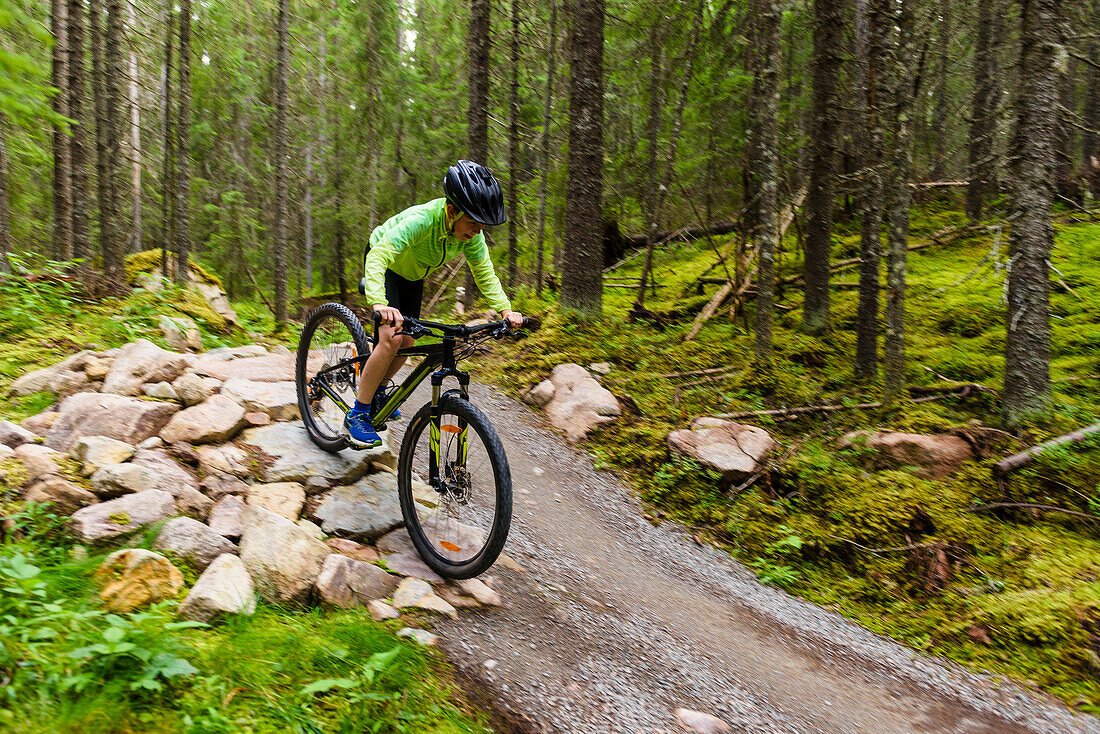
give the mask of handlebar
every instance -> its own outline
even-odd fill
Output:
[[[444,324],[405,316],[399,334],[409,336],[415,339],[426,336],[449,337],[467,339],[479,333],[491,330],[495,330],[501,332],[492,334],[492,338],[498,338],[515,333],[507,320],[496,321],[473,326]],[[538,320],[531,317],[523,317],[520,329],[535,328],[538,324]],[[374,335],[377,342],[378,330],[381,324],[381,314],[373,313]]]

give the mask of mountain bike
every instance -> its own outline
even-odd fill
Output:
[[[408,534],[424,562],[443,577],[458,579],[469,578],[485,572],[497,560],[509,532],[512,510],[512,482],[506,454],[497,433],[484,413],[469,401],[470,375],[456,368],[459,361],[476,353],[484,342],[516,335],[504,320],[473,326],[450,325],[405,317],[400,334],[415,338],[432,337],[439,341],[400,349],[398,355],[422,358],[401,385],[391,386],[371,408],[376,428],[385,423],[423,381],[431,376],[431,400],[419,409],[408,424],[400,448],[397,472],[399,499]],[[348,307],[337,303],[326,303],[313,310],[305,323],[297,349],[296,376],[298,403],[306,430],[314,443],[325,451],[338,452],[350,446],[343,422],[355,399],[361,369],[377,340],[379,320],[375,317],[373,337],[368,338],[360,321]],[[445,390],[442,385],[447,377],[456,379],[459,387]]]

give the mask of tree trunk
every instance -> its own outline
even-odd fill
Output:
[[[837,121],[838,117],[835,95],[841,62],[840,54],[843,46],[841,3],[834,0],[814,0],[812,120],[810,138],[810,183],[807,201],[807,229],[805,249],[805,298],[801,331],[813,335],[821,335],[830,329],[829,272]]]
[[[341,111],[345,104],[341,97],[340,77],[336,74],[333,81],[333,98],[335,102],[330,109],[332,120],[330,127],[333,142],[332,159],[330,163],[333,179],[334,233],[334,242],[333,255],[335,272],[341,303],[348,303],[347,284],[345,268],[345,255],[344,186],[344,169],[343,134],[341,129],[342,117]]]
[[[489,0],[470,0],[471,15],[468,30],[468,75],[469,95],[467,115],[468,135],[468,152],[471,160],[484,165],[488,165],[489,144],[488,139],[489,76],[491,16],[491,5]],[[472,307],[477,289],[472,273],[467,269],[464,283],[463,306],[468,310]]]
[[[305,187],[303,201],[304,233],[305,246],[303,267],[306,290],[313,291],[313,218],[312,211],[313,203],[312,199],[313,183],[312,150],[312,143],[307,143],[305,154]]]
[[[287,314],[287,282],[288,276],[286,259],[287,237],[288,199],[287,149],[288,145],[287,116],[288,34],[289,0],[280,0],[278,13],[276,70],[275,85],[274,157],[276,200],[274,230],[274,307],[275,331],[281,331],[286,328]]]
[[[881,243],[884,149],[885,135],[882,118],[880,87],[883,74],[883,54],[888,28],[879,4],[872,0],[869,8],[866,0],[856,0],[859,69],[862,80],[861,94],[864,111],[862,136],[864,159],[861,204],[861,249],[856,353],[854,369],[857,379],[871,380],[878,372],[878,351]]]
[[[935,106],[933,116],[933,134],[935,139],[933,163],[929,179],[939,181],[945,176],[946,164],[948,127],[947,123],[948,99],[948,60],[951,56],[952,0],[940,0],[938,31],[938,55],[936,75]]]
[[[1100,34],[1093,36],[1088,43],[1090,62],[1087,74],[1087,87],[1084,114],[1085,133],[1083,138],[1082,161],[1089,187],[1094,198],[1100,198]],[[1092,0],[1092,28],[1100,28],[1100,0]]]
[[[163,153],[162,170],[161,251],[161,276],[169,278],[169,253],[174,251],[175,233],[174,205],[176,200],[175,153],[175,136],[172,94],[173,54],[175,36],[174,29],[176,25],[174,21],[173,0],[166,0],[165,9],[165,30],[162,127]]]
[[[1010,270],[1008,278],[1003,419],[1008,426],[1018,426],[1028,417],[1046,412],[1050,406],[1050,327],[1048,262],[1053,243],[1053,232],[1051,223],[1052,187],[1060,73],[1058,57],[1064,53],[1059,0],[1022,0],[1021,15],[1020,87],[1016,105],[1017,128],[1015,133],[1012,173],[1014,183]]]
[[[536,267],[536,295],[540,297],[544,278],[543,270],[546,221],[547,190],[550,150],[550,133],[555,72],[556,68],[557,18],[557,1],[553,0],[551,6],[550,39],[546,90],[544,98],[543,121],[543,131],[541,143],[540,169],[539,210]]]
[[[993,38],[993,31],[996,0],[978,0],[977,38],[974,59],[974,90],[971,103],[971,118],[968,147],[968,185],[966,203],[967,216],[972,222],[982,219],[984,199],[992,184],[994,115],[996,105],[995,94],[996,60]]]
[[[68,42],[69,54],[67,91],[68,95],[68,116],[78,124],[73,125],[70,143],[71,155],[71,188],[72,200],[71,225],[72,241],[69,256],[73,258],[86,258],[90,252],[89,211],[91,205],[89,189],[90,183],[87,116],[84,112],[85,92],[85,39],[84,26],[86,17],[82,0],[68,0]]]
[[[760,98],[756,107],[761,115],[752,124],[758,131],[760,169],[758,173],[759,206],[758,210],[760,224],[757,236],[757,247],[759,254],[756,326],[754,357],[758,363],[767,364],[772,361],[772,327],[774,306],[775,260],[778,249],[778,188],[779,180],[778,141],[777,137],[780,95],[779,74],[782,7],[779,0],[758,0],[759,16],[759,57],[756,65],[759,82]]]
[[[191,59],[190,37],[191,27],[191,0],[180,0],[179,53],[179,91],[176,154],[177,158],[176,171],[177,176],[175,225],[177,266],[176,281],[182,285],[188,281],[190,246],[189,200],[190,196],[190,153],[191,95],[190,69]]]
[[[511,70],[508,167],[510,188],[508,199],[508,262],[507,285],[510,290],[516,287],[518,250],[517,235],[517,202],[519,193],[518,178],[519,114],[519,63],[520,55],[519,32],[519,10],[517,0],[511,0],[512,31],[511,44]]]
[[[122,61],[123,25],[121,0],[107,0],[107,28],[104,59],[104,70],[106,74],[107,171],[108,179],[108,211],[101,211],[101,221],[110,221],[108,232],[110,236],[101,238],[101,245],[104,274],[110,282],[119,282],[123,276],[122,259],[124,232],[124,219],[122,215],[122,154],[123,104],[122,83],[125,73]]]
[[[577,313],[583,318],[598,318],[602,313],[602,253],[603,105],[604,0],[574,1],[571,6],[570,56],[571,60],[569,145],[562,276],[561,307]]]
[[[52,188],[53,218],[52,251],[54,260],[69,260],[72,256],[72,228],[71,139],[60,124],[54,123],[52,136],[53,156],[53,175]],[[67,91],[69,79],[68,67],[70,50],[68,40],[68,8],[66,0],[51,0],[51,32],[54,38],[52,53],[51,85],[60,91],[50,99],[54,113],[69,116]]]
[[[7,119],[0,113],[0,275],[11,273],[11,264],[8,256],[12,251],[12,243],[10,227],[10,204],[8,180],[8,167],[6,149]]]
[[[888,224],[887,296],[884,323],[884,362],[883,403],[888,406],[904,395],[905,351],[905,310],[910,194],[908,182],[911,163],[911,127],[915,48],[913,33],[913,0],[899,0],[896,13],[887,12],[896,0],[885,0],[884,15],[897,30],[897,41],[893,44],[892,65],[892,100],[891,123],[893,138],[890,153],[890,180],[887,194]]]
[[[141,175],[142,177],[141,132],[141,115],[139,89],[139,66],[136,52],[132,47],[129,54],[129,73],[128,98],[130,114],[130,137],[129,141],[131,194],[131,226],[128,252],[135,253],[143,250]],[[129,26],[136,35],[138,31],[136,8],[136,0],[130,0],[127,4]]]
[[[655,244],[655,234],[660,222],[656,221],[658,176],[658,151],[664,104],[663,92],[665,51],[660,32],[664,17],[664,6],[658,2],[650,30],[648,47],[650,52],[649,83],[649,99],[645,138],[648,146],[645,172],[642,178],[642,205],[649,221],[645,231],[646,256],[632,311],[642,311],[644,307],[645,293],[651,271]]]
[[[111,190],[112,179],[110,165],[110,138],[108,112],[107,70],[105,66],[103,23],[104,13],[101,0],[90,0],[88,8],[89,18],[90,40],[92,48],[92,71],[96,126],[96,194],[99,222],[99,245],[102,254],[114,239]],[[84,257],[90,258],[93,251],[89,248]]]
[[[650,217],[650,225],[647,229],[647,254],[636,297],[632,310],[636,312],[644,311],[645,290],[651,273],[655,241],[652,235],[657,229],[664,203],[670,186],[678,145],[690,82],[693,74],[696,48],[702,22],[703,8],[703,0],[698,5],[686,54],[686,65],[684,75],[681,81],[677,106],[663,173],[659,181]],[[656,148],[657,140],[651,144]]]

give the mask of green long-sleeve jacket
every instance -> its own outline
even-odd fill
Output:
[[[511,309],[510,301],[506,296],[495,272],[483,234],[478,234],[465,243],[447,232],[445,197],[422,204],[413,206],[395,215],[374,229],[370,236],[370,247],[364,262],[365,290],[368,300],[373,304],[386,304],[384,277],[387,269],[408,280],[421,280],[458,255],[464,254],[478,287],[498,312]]]

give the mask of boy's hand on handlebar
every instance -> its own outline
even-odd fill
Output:
[[[501,314],[508,323],[510,328],[514,331],[517,331],[523,327],[524,318],[521,313],[510,310],[505,310]]]
[[[389,325],[400,328],[403,322],[403,317],[399,310],[388,305],[374,304],[372,308],[381,325]]]

